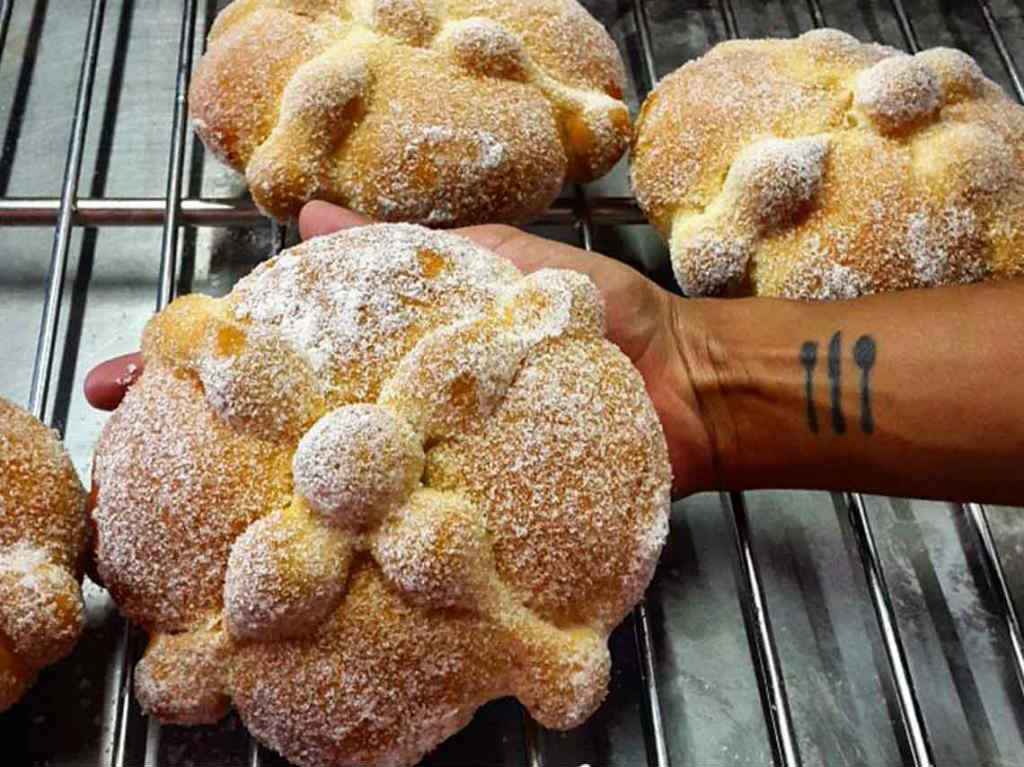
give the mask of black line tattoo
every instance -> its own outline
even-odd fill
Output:
[[[842,435],[846,430],[846,423],[841,407],[840,375],[841,371],[841,332],[837,331],[832,337],[829,343],[828,354],[828,374],[830,382],[830,389],[832,409],[832,422],[833,428],[837,434]]]
[[[862,431],[866,434],[872,434],[874,428],[869,385],[869,372],[875,363],[877,350],[874,339],[869,335],[862,335],[855,344],[853,354],[855,363],[861,371],[860,384],[861,424]]]
[[[800,353],[800,361],[805,370],[805,388],[808,423],[811,433],[818,434],[818,421],[813,396],[813,375],[817,361],[818,342],[808,341],[802,345]]]

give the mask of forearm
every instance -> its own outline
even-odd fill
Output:
[[[727,488],[782,487],[856,490],[900,495],[1024,503],[1024,281],[945,289],[899,293],[836,303],[801,303],[762,299],[681,301],[677,308],[678,337],[712,446],[714,485]]]

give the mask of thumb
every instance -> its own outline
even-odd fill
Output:
[[[373,222],[369,219],[356,212],[323,201],[315,200],[305,204],[300,212],[298,223],[300,234],[303,240],[345,229],[362,226]]]

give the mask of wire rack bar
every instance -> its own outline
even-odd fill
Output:
[[[670,763],[655,673],[654,652],[646,603],[644,598],[634,609],[634,637],[640,662],[640,674],[646,705],[643,711],[648,763],[649,767],[669,767]]]
[[[823,10],[820,4],[819,0],[808,0],[808,6],[812,19],[813,25],[817,28],[825,27],[826,23],[824,17]]]
[[[653,53],[652,39],[648,15],[646,9],[645,0],[634,0],[632,6],[634,22],[641,45],[642,58],[648,82],[648,91],[653,90],[657,84],[658,78]]]
[[[913,764],[919,767],[934,764],[923,716],[917,698],[903,645],[901,641],[875,541],[870,525],[864,500],[861,494],[852,493],[845,496],[851,524],[862,560],[868,588],[879,625],[891,672],[896,688],[899,709],[908,743],[909,751]]]
[[[645,605],[642,601],[633,611],[634,625],[634,635],[644,703],[642,711],[642,718],[649,767],[669,767],[670,763],[654,669],[655,665],[649,620]],[[586,251],[593,251],[593,223],[588,214],[584,213],[578,217],[577,223],[581,244]],[[582,186],[576,184],[576,199],[580,204],[582,210],[586,210],[586,195]]]
[[[789,767],[801,764],[787,693],[768,612],[761,578],[753,548],[743,494],[733,492],[723,500],[723,507],[729,510],[739,561],[740,578],[739,597],[746,626],[771,746],[776,763]],[[720,0],[719,9],[727,35],[731,38],[739,37],[739,30],[733,7],[729,0]]]
[[[262,759],[260,747],[256,740],[250,737],[249,742],[246,765],[249,767],[261,767],[262,763]]]
[[[523,723],[523,731],[524,763],[525,767],[543,767],[543,763],[540,742],[540,727],[527,711],[525,707],[521,707]]]
[[[1024,102],[1024,82],[1011,54],[1008,49],[987,1],[983,0],[978,0],[979,7],[987,27],[993,39],[994,44],[1011,80],[1016,95],[1019,101]]]
[[[719,10],[725,29],[727,37],[732,38],[738,38],[740,35],[739,29],[734,9],[730,0],[719,0]]]
[[[111,731],[112,738],[111,763],[117,767],[124,767],[127,763],[127,723],[129,719],[132,697],[132,667],[126,662],[131,642],[130,623],[124,618],[123,630],[116,651],[113,665],[116,683],[114,688],[116,692],[114,704],[114,719]]]
[[[728,508],[738,555],[740,575],[739,597],[751,647],[751,652],[769,732],[770,743],[776,764],[795,767],[801,764],[783,677],[756,557],[753,548],[745,502],[742,493],[732,492],[723,498],[723,508]]]
[[[904,6],[902,0],[892,0],[892,6],[902,35],[908,48],[914,53],[918,52],[921,48],[920,43],[914,30]]]
[[[185,146],[188,132],[186,103],[191,72],[195,34],[196,0],[185,0],[183,7],[176,72],[175,97],[168,166],[160,266],[159,290],[156,309],[160,311],[173,299],[177,269],[178,238],[180,219],[180,204],[184,170]]]
[[[85,43],[60,196],[55,218],[56,224],[46,285],[42,320],[39,332],[29,400],[29,411],[42,421],[44,416],[55,347],[72,227],[72,214],[79,183],[84,145],[95,76],[105,5],[105,0],[93,0],[90,9]]]
[[[13,8],[13,0],[4,0],[0,6],[0,55],[5,46],[11,15]]]
[[[158,720],[150,715],[147,719],[145,748],[143,766],[146,767],[159,767],[159,753],[161,738],[161,726]]]
[[[72,208],[72,224],[80,226],[163,226],[167,201],[162,197],[147,198],[79,198]],[[602,225],[638,225],[647,223],[635,200],[629,197],[603,196],[587,198],[584,209],[576,200],[559,199],[533,222],[545,225],[570,225],[585,212]],[[258,211],[250,200],[245,198],[183,198],[178,207],[178,224],[217,227],[258,225],[266,221],[266,217]],[[58,198],[27,197],[0,198],[0,226],[51,226],[57,221],[61,202]]]

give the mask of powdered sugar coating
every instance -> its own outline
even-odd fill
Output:
[[[68,655],[85,625],[80,583],[88,539],[85,511],[86,495],[57,434],[9,401],[0,397],[0,712],[16,702],[33,682],[38,670]]]
[[[941,86],[943,102],[951,104],[974,97],[986,90],[997,92],[999,87],[986,78],[977,62],[967,54],[960,50],[942,47],[936,47],[917,53],[915,58],[937,76]]]
[[[408,505],[398,509],[384,524],[373,542],[374,557],[386,577],[413,601],[430,608],[473,607],[493,567],[487,542],[484,521],[472,504],[458,494],[436,492],[429,489],[411,496]]]
[[[227,300],[227,310],[238,320],[250,326],[250,333],[276,337],[307,361],[323,386],[328,406],[375,400],[382,380],[427,329],[476,313],[519,275],[512,265],[460,236],[439,240],[437,235],[419,227],[400,225],[363,227],[337,236],[314,238],[265,263],[241,280]]]
[[[624,74],[618,52],[605,30],[574,0],[503,0],[496,2],[413,0],[341,0],[324,4],[303,0],[238,0],[223,10],[210,34],[207,53],[196,68],[189,101],[198,134],[211,150],[245,175],[258,207],[277,218],[295,217],[303,202],[314,197],[336,200],[379,220],[408,220],[447,226],[528,219],[545,208],[566,181],[586,182],[610,170],[632,137],[628,113],[622,101]]]
[[[151,638],[144,655],[135,667],[134,678],[135,692],[144,711],[164,722],[182,725],[189,725],[215,721],[227,713],[231,701],[225,693],[224,665],[228,654],[228,639],[223,627],[212,621],[194,630],[178,634],[156,634]]]
[[[444,441],[428,452],[426,475],[429,486],[466,492],[487,516],[497,570],[519,600],[556,625],[586,624],[607,631],[619,622],[645,589],[665,532],[663,510],[668,502],[668,488],[660,448],[664,438],[650,426],[656,417],[636,371],[614,346],[563,336],[540,343],[527,355],[517,376],[494,415],[477,431]],[[595,369],[603,371],[599,378],[578,373]]]
[[[507,291],[499,303],[498,312],[504,315],[506,322],[517,330],[532,346],[546,339],[567,335],[585,335],[602,336],[606,333],[604,303],[593,282],[580,272],[544,268],[531,273]]]
[[[815,30],[792,40],[736,40],[723,43],[664,79],[647,100],[638,121],[632,173],[637,198],[652,222],[669,241],[674,271],[684,292],[693,294],[742,293],[798,298],[846,298],[881,291],[1024,274],[1024,110],[983,75],[974,60],[958,50],[934,49],[910,56],[884,46],[864,44],[837,30]]]
[[[865,112],[884,133],[895,133],[910,128],[934,114],[941,104],[940,81],[933,71],[920,61],[910,55],[887,57],[860,74],[854,94],[854,104]]]
[[[232,544],[224,582],[224,620],[227,631],[236,638],[266,641],[311,634],[342,601],[352,550],[347,536],[331,527],[317,524],[299,507],[274,512],[254,522]]]
[[[681,227],[678,234],[673,233],[673,240],[682,242],[674,247],[680,255],[673,260],[673,271],[678,284],[685,295],[704,295],[729,292],[741,284],[746,275],[753,248],[752,238],[747,237],[733,238],[706,229],[691,237],[687,230]]]
[[[94,459],[96,555],[98,574],[122,611],[144,627],[167,632],[184,631],[207,619],[210,611],[220,611],[227,558],[233,541],[252,522],[287,502],[291,491],[288,450],[233,429],[205,404],[201,386],[194,378],[147,358],[144,375],[129,391],[104,428]]]
[[[158,643],[138,689],[148,708],[172,722],[209,721],[232,699],[252,733],[298,763],[410,763],[467,721],[477,706],[494,697],[515,693],[547,727],[572,727],[594,710],[606,693],[610,663],[606,636],[646,588],[666,532],[670,477],[664,436],[638,373],[604,338],[604,310],[595,287],[582,275],[545,269],[524,279],[511,264],[459,237],[405,225],[376,225],[312,240],[259,267],[223,299],[180,299],[152,320],[143,346],[147,369],[107,427],[97,452],[99,567],[121,607],[159,635],[184,632]],[[296,391],[259,384],[204,391],[203,380],[282,381],[280,369],[301,368]],[[294,434],[283,399],[318,404],[304,434]]]
[[[422,448],[415,433],[406,423],[395,418],[384,408],[363,404],[343,407],[326,414],[300,440],[292,461],[295,489],[315,510],[333,525],[358,532],[374,524],[398,501],[406,496],[419,482],[424,460]]]
[[[0,613],[0,631],[10,642],[13,649],[25,664],[34,669],[39,669],[63,658],[73,647],[84,626],[85,619],[79,580],[67,569],[51,562],[43,550],[24,542],[0,550]]]
[[[755,228],[751,235],[775,228],[794,218],[820,194],[828,143],[828,136],[813,136],[799,139],[767,139],[744,148],[737,156],[726,179],[723,192],[736,206],[746,209],[741,216],[743,220],[750,220]]]
[[[439,41],[441,45],[450,44],[454,60],[463,68],[477,74],[519,81],[525,80],[528,76],[530,65],[526,52],[518,39],[499,24],[484,18],[470,18],[450,23],[445,31],[449,41],[443,40]]]

